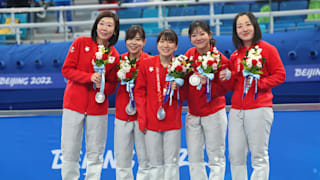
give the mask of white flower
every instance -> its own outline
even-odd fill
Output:
[[[258,68],[262,68],[262,64],[259,60],[256,65],[257,65]]]
[[[213,55],[213,59],[216,59],[219,63],[220,59],[220,55],[218,54],[213,54],[212,57]]]
[[[102,60],[103,54],[99,51],[100,52],[96,52],[95,55],[97,60]]]
[[[253,55],[255,54],[256,50],[253,48],[249,50],[248,55],[248,56]]]
[[[117,77],[118,75],[119,79],[124,80],[125,78],[126,72],[122,71],[122,69],[121,69],[117,72]]]
[[[98,47],[99,51],[105,48],[104,45],[98,45]]]
[[[129,72],[131,68],[132,67],[128,64],[123,64],[122,69],[124,70],[122,71]]]
[[[183,66],[182,67],[182,72],[187,72],[187,67]]]
[[[212,66],[213,70],[217,70],[217,63],[213,63]]]
[[[251,68],[252,66],[252,59],[248,58],[246,61],[246,64],[248,68]]]
[[[206,58],[202,63],[203,68],[206,69],[207,69],[207,64],[208,60]]]
[[[174,72],[175,68],[174,66],[171,66],[169,70],[169,72]]]
[[[212,57],[211,55],[207,57],[207,60],[211,60],[214,61],[214,57]]]
[[[260,59],[263,57],[259,54],[252,54],[248,56],[250,59]]]
[[[257,47],[257,54],[261,55],[262,49]]]
[[[188,69],[192,66],[191,65],[189,62],[186,66],[187,70]]]
[[[248,57],[252,58],[253,59],[260,59],[263,57],[261,55],[262,49],[257,46],[253,47],[255,48],[250,49],[248,53]]]
[[[176,67],[182,64],[181,63],[180,61],[174,61],[172,65],[175,67]]]

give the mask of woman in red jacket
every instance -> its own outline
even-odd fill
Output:
[[[269,180],[269,163],[268,146],[271,126],[273,121],[272,99],[273,97],[271,89],[279,85],[285,81],[285,72],[283,64],[276,48],[268,43],[261,40],[261,31],[255,16],[249,12],[242,12],[235,17],[233,23],[233,42],[237,50],[231,56],[231,71],[222,71],[219,77],[223,80],[227,79],[227,75],[231,76],[230,88],[233,92],[231,109],[229,115],[229,132],[228,136],[229,144],[229,156],[231,164],[232,180],[243,180],[248,179],[247,174],[246,160],[248,151],[251,151],[251,163],[253,168],[253,172],[251,176],[251,180]],[[252,67],[257,67],[260,72],[256,73],[249,72]]]
[[[134,88],[135,84],[134,79],[130,81],[121,80],[121,84],[118,89],[116,97],[116,104],[114,138],[114,145],[116,164],[116,180],[134,180],[132,169],[133,145],[135,145],[139,167],[136,177],[137,180],[149,180],[148,172],[149,164],[146,151],[144,136],[143,132],[139,131],[139,126],[137,120],[137,114],[135,108],[133,99],[134,97]],[[132,66],[136,70],[139,66],[146,58],[150,57],[147,53],[143,52],[143,48],[146,42],[145,33],[142,27],[138,25],[134,25],[129,28],[126,34],[125,41],[129,52],[122,54],[121,57],[123,63],[122,66],[129,60],[135,62],[136,67]],[[126,78],[126,74],[132,72],[126,72],[124,67],[118,71],[118,77],[121,79]],[[131,70],[130,66],[127,70]]]
[[[115,92],[117,83],[117,79],[116,74],[117,70],[116,65],[119,60],[119,55],[117,51],[113,46],[117,42],[119,34],[119,20],[117,15],[108,11],[100,13],[97,17],[92,28],[91,37],[80,37],[75,39],[69,50],[62,69],[62,74],[68,81],[65,91],[63,104],[62,127],[61,143],[62,155],[62,168],[61,172],[63,180],[79,179],[79,162],[83,130],[85,125],[87,168],[86,179],[100,179],[102,167],[107,133],[108,116],[108,103],[107,96]],[[102,59],[108,64],[98,66]]]
[[[166,30],[161,31],[157,38],[157,47],[159,55],[147,59],[140,64],[135,90],[135,99],[138,115],[139,129],[145,133],[146,147],[151,167],[150,170],[150,180],[179,180],[179,163],[178,165],[180,149],[180,130],[182,126],[181,116],[182,106],[178,98],[177,93],[179,89],[175,81],[172,82],[170,87],[169,86],[170,82],[166,81],[166,75],[168,74],[167,67],[170,63],[173,57],[173,53],[177,48],[178,39],[176,33],[172,30],[164,29]],[[174,91],[174,93],[171,101],[164,102],[165,93],[171,87]],[[184,97],[183,90],[179,90],[181,100]]]
[[[210,174],[209,179],[219,180],[223,180],[225,175],[225,143],[227,124],[227,120],[225,106],[226,104],[224,95],[228,92],[220,85],[221,83],[217,76],[220,69],[218,69],[216,73],[211,73],[213,77],[211,80],[207,77],[196,70],[189,76],[188,83],[188,113],[186,117],[186,137],[188,149],[190,176],[191,180],[208,180],[204,160],[204,145],[205,145],[209,160],[208,165],[210,169]],[[187,51],[185,55],[197,63],[198,57],[211,52],[219,54],[221,66],[228,66],[229,60],[215,48],[215,41],[212,37],[212,33],[209,26],[205,21],[198,20],[191,23],[189,27],[189,37],[191,42],[194,46]],[[202,83],[201,88],[198,88],[200,83]],[[199,84],[195,84],[196,81]]]

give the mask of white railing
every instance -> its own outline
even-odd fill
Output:
[[[169,28],[169,22],[186,21],[191,21],[196,19],[203,20],[210,20],[210,26],[216,26],[216,35],[220,36],[220,30],[221,20],[229,19],[233,19],[236,14],[214,14],[214,4],[217,3],[238,2],[234,0],[200,0],[198,1],[169,1],[151,2],[129,3],[124,3],[119,6],[117,4],[91,5],[64,6],[56,7],[48,7],[45,11],[45,9],[41,7],[27,8],[4,8],[0,9],[0,14],[11,14],[11,24],[1,24],[0,28],[10,28],[12,33],[10,34],[15,35],[16,43],[19,44],[21,43],[20,31],[21,28],[30,28],[55,27],[59,27],[64,29],[64,36],[65,41],[69,40],[66,29],[69,25],[73,27],[87,25],[91,26],[94,20],[93,19],[85,20],[76,20],[69,22],[64,20],[63,15],[64,11],[99,10],[97,9],[121,8],[154,7],[158,7],[158,17],[152,18],[126,19],[120,19],[120,24],[132,24],[132,22],[147,23],[153,22],[157,22],[159,28]],[[163,16],[162,11],[163,8],[168,6],[187,5],[185,4],[191,5],[202,4],[206,4],[210,6],[210,14],[206,15],[183,16],[167,17]],[[60,17],[58,22],[41,22],[33,23],[35,22],[21,23],[15,23],[15,14],[20,13],[40,13],[56,12],[60,12]],[[274,17],[287,16],[302,15],[306,15],[311,14],[320,13],[320,9],[306,9],[304,10],[276,11],[266,12],[253,12],[258,17],[270,17],[270,21],[269,32],[273,34],[274,28]],[[249,2],[258,1],[260,0],[247,0],[241,2]]]

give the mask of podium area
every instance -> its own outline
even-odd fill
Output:
[[[0,111],[0,137],[2,137],[2,148],[0,148],[1,162],[0,167],[1,171],[0,175],[0,179],[9,179],[16,180],[20,179],[37,180],[54,180],[61,179],[61,153],[60,146],[61,124],[61,110],[43,110],[39,111],[31,110],[29,111]],[[320,104],[288,104],[274,105],[274,120],[271,131],[269,150],[270,158],[270,180],[297,179],[308,179],[313,180],[320,179],[320,158],[319,154],[320,150],[320,135],[319,131],[320,123]],[[101,179],[115,180],[115,162],[113,148],[114,109],[111,109],[108,118],[108,136]],[[184,126],[183,125],[181,133],[180,170],[180,180],[189,180],[188,159],[188,153],[186,143]],[[80,180],[84,180],[86,169],[85,147],[82,147],[82,152],[80,156],[80,171],[81,175]],[[228,156],[226,169],[225,180],[231,180],[230,167]],[[133,157],[133,170],[135,175],[138,165],[136,156]],[[186,106],[182,115],[182,120],[184,125],[186,112]],[[250,162],[250,155],[248,158],[248,165]],[[249,168],[249,173],[253,170]]]

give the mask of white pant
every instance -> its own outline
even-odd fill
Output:
[[[174,130],[159,132],[147,130],[145,136],[147,151],[151,167],[150,170],[150,180],[179,180],[179,163],[178,165],[179,159],[181,134],[181,130]]]
[[[139,130],[139,126],[137,121],[126,121],[115,119],[114,128],[114,145],[116,164],[116,180],[134,180],[132,169],[133,146],[135,145],[139,166],[136,178],[136,180],[149,180],[149,169],[150,167],[146,151],[146,148],[144,134]]]
[[[248,151],[249,149],[251,153],[251,163],[253,168],[253,172],[250,179],[253,180],[269,180],[269,165],[268,146],[271,126],[273,121],[273,112],[272,108],[268,107],[262,107],[264,108],[259,108],[247,110],[243,110],[231,109],[229,115],[229,132],[228,136],[229,144],[229,155],[231,166],[232,180],[246,180],[248,179],[246,162]]]
[[[103,161],[103,156],[105,149],[107,135],[108,115],[101,115],[97,116],[91,115],[87,115],[74,111],[67,109],[63,109],[62,122],[61,148],[62,152],[62,167],[61,174],[63,180],[75,180],[79,179],[79,166],[80,154],[84,124],[86,125],[85,132],[87,163],[87,171],[86,180],[98,180],[100,179]]]
[[[226,138],[227,122],[226,111],[227,110],[223,109],[215,113],[204,117],[194,116],[188,113],[186,119],[186,137],[188,149],[189,162],[190,180],[208,180],[204,160],[204,149],[206,146],[206,149],[209,161],[210,174],[209,179],[212,180],[224,180],[225,174],[225,168],[226,164],[225,155],[225,144]]]

